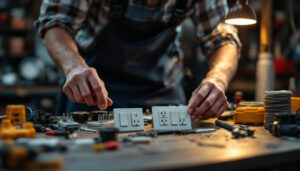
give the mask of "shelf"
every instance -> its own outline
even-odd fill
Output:
[[[25,29],[27,28],[23,29],[17,29],[6,27],[0,27],[0,33],[30,33],[34,31],[31,29]]]
[[[11,86],[13,87],[5,86],[0,86],[0,95],[1,97],[6,96],[15,96],[19,97],[38,96],[55,96],[60,93],[62,92],[62,88],[59,86]]]

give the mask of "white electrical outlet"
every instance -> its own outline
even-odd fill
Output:
[[[167,107],[169,106],[154,106],[153,108],[152,106],[152,111],[154,126],[154,130],[190,130],[192,129],[191,124],[191,120],[190,116],[187,112],[187,107],[185,106],[179,106],[177,107],[173,106]]]
[[[115,108],[113,111],[115,120],[114,123],[116,128],[118,128],[120,132],[140,131],[144,131],[144,127],[143,112],[141,108]]]

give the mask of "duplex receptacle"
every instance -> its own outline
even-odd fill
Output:
[[[166,106],[154,106],[156,107],[152,107],[152,111],[154,127],[154,130],[188,130],[192,129],[191,124],[191,120],[190,116],[187,112],[187,107],[185,106],[180,106],[176,107],[170,106],[172,107]]]

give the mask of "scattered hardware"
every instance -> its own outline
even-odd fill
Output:
[[[270,130],[272,126],[274,117],[273,116],[274,113],[290,113],[291,107],[291,100],[292,92],[290,91],[280,90],[282,91],[267,91],[266,90],[264,99],[265,113],[265,117],[264,128],[268,130]]]
[[[98,119],[99,117],[97,116],[105,114],[109,114],[108,111],[97,110],[99,111],[94,111],[90,112],[90,120],[93,121],[98,121]]]
[[[56,117],[52,116],[54,115],[50,113],[45,113],[44,111],[36,110],[31,109],[30,107],[26,107],[26,121],[31,122],[33,122],[35,124],[40,124],[46,126],[49,124],[53,124],[57,122],[58,121]]]
[[[114,140],[117,140],[117,136],[118,130],[117,128],[101,128],[100,127],[99,132],[101,138],[101,142],[106,142]]]
[[[270,133],[275,136],[287,136],[300,137],[300,114],[282,114],[276,113],[278,114],[274,114],[274,119],[272,127],[270,130]]]
[[[110,140],[105,142],[96,141],[96,142],[92,147],[95,152],[99,152],[105,150],[110,151],[117,150],[119,148],[119,144],[118,141],[114,140]]]
[[[45,135],[52,136],[66,136],[66,131],[62,130],[53,130],[45,132]]]
[[[94,151],[99,152],[104,150],[105,149],[105,145],[102,143],[95,143],[92,147]]]
[[[233,137],[236,138],[241,138],[249,136],[253,136],[255,132],[255,130],[249,129],[247,126],[243,125],[234,125],[224,122],[225,121],[216,120],[215,122],[217,126],[219,126],[231,132],[232,132]]]
[[[81,111],[77,111],[79,112],[72,112],[71,114],[74,121],[82,124],[83,123],[87,123],[87,122],[89,118],[89,112]]]
[[[264,117],[265,113],[264,111],[264,107],[254,107],[250,106],[252,107],[237,107],[235,111],[234,112],[234,122],[237,124],[245,124],[262,125],[264,122]]]
[[[144,122],[142,108],[115,108],[114,111],[114,126],[119,129],[120,132],[141,131],[145,130],[144,129]]]
[[[46,131],[46,127],[44,125],[40,124],[34,124],[34,129],[38,132],[45,132]]]
[[[122,140],[125,142],[130,142],[136,144],[148,144],[152,142],[152,138],[147,136],[128,136],[130,137],[126,137]]]
[[[94,143],[98,141],[93,138],[81,138],[79,139],[75,139],[74,142],[75,145],[91,145],[96,144]]]
[[[96,132],[96,130],[88,128],[87,126],[80,126],[80,130],[83,131],[92,132]]]
[[[217,118],[220,120],[225,120],[232,119],[234,114],[233,111],[234,110],[228,110],[226,111]]]
[[[114,115],[111,113],[106,112],[108,111],[93,111],[95,112],[91,115],[95,116],[97,112],[98,121],[93,121],[86,123],[89,125],[93,126],[98,127],[113,126],[114,120]]]
[[[70,127],[79,126],[79,123],[74,121],[73,120],[70,114],[70,113],[65,114],[64,112],[63,115],[63,119],[58,122],[58,126],[59,125],[62,127]]]
[[[60,151],[66,147],[60,145],[62,144],[57,144],[53,146],[53,142],[51,145],[43,140],[43,143],[37,141],[34,142],[17,142],[15,143],[11,141],[10,142],[6,142],[0,145],[0,151],[1,167],[4,169],[25,169],[25,170],[29,169],[40,170],[44,169],[49,170],[62,168],[63,164],[63,159],[60,155],[53,153],[45,153],[47,152]],[[47,140],[45,141],[52,142]]]
[[[34,128],[35,128],[37,132],[45,132],[47,128],[49,128],[51,124],[57,123],[58,119],[55,117],[50,113],[46,113],[42,111],[38,110],[34,110],[29,107],[26,107],[26,121],[30,121],[30,122],[34,123]]]
[[[145,124],[151,124],[153,119],[153,116],[151,115],[143,115],[144,123]]]
[[[187,108],[186,106],[182,106],[176,107],[172,106],[168,107],[164,106],[154,106],[156,107],[152,107],[153,116],[154,130],[160,131],[173,130],[190,130],[192,129],[191,124],[191,120],[190,116],[187,112]]]
[[[132,136],[142,136],[153,137],[157,137],[158,135],[157,136],[157,131],[156,131],[150,130],[152,131],[143,132],[139,132]]]
[[[77,129],[78,131],[78,126],[68,126],[66,127],[60,128],[57,130],[46,131],[45,134],[45,135],[52,136],[63,136],[67,139],[69,139],[73,137],[76,137],[76,134],[74,133]]]
[[[118,149],[119,145],[117,141],[116,140],[113,140],[105,142],[105,146],[106,150],[110,151]]]
[[[214,128],[198,128],[200,129],[191,130],[183,131],[179,131],[178,134],[184,134],[182,135],[190,134],[194,134],[209,133],[214,132],[217,130]]]

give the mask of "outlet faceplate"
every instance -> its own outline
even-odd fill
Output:
[[[187,107],[185,106],[173,107],[175,106],[154,106],[153,108],[152,106],[152,111],[154,126],[154,130],[190,130],[192,129],[191,124],[191,120],[190,116],[187,112]]]
[[[141,108],[116,108],[113,110],[114,116],[114,121],[115,127],[119,129],[120,132],[140,131],[142,131],[144,130],[144,126],[143,113]]]

